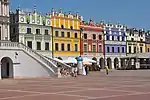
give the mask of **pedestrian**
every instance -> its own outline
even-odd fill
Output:
[[[85,70],[87,76],[88,74],[88,70],[87,65],[85,65]]]
[[[74,77],[77,77],[78,68],[76,66],[74,69]]]
[[[108,76],[109,69],[107,64],[106,67],[106,73]]]

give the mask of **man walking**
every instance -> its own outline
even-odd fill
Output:
[[[106,73],[108,76],[108,72],[109,70],[108,65],[106,65]]]

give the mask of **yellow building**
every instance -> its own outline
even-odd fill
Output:
[[[80,24],[82,17],[77,14],[74,15],[70,13],[66,14],[67,13],[63,13],[61,9],[60,10],[59,12],[56,12],[53,8],[51,12],[52,27],[54,28],[52,28],[53,34],[52,32],[53,36],[53,53],[54,57],[62,57],[60,58],[65,59],[69,57],[76,57],[80,55]]]
[[[144,30],[131,29],[127,29],[127,54],[141,53],[145,53],[146,52],[145,49],[146,51],[145,46],[145,34]]]

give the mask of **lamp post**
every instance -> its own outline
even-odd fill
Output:
[[[84,29],[83,27],[81,28],[80,29],[80,57],[82,54],[82,49],[81,51],[82,46],[81,46],[83,38],[82,40],[82,33]]]
[[[106,54],[105,49],[105,36],[107,34],[105,34],[103,29],[103,42],[104,46],[103,44],[104,52],[103,50],[104,58],[104,69],[106,65],[106,61],[105,54]]]

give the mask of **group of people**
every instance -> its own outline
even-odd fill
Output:
[[[68,76],[69,74],[69,69],[65,68],[61,68],[60,71],[61,76]]]
[[[79,71],[77,66],[73,66],[75,67],[72,67],[72,72],[70,74],[69,69],[65,68],[61,68],[60,73],[62,76],[67,76],[71,74],[72,74],[73,77],[77,77]],[[83,74],[81,75],[88,75],[88,73],[89,69],[87,65],[83,65],[83,69],[82,70]],[[105,67],[106,73],[108,76],[109,68],[108,66],[107,66]]]

